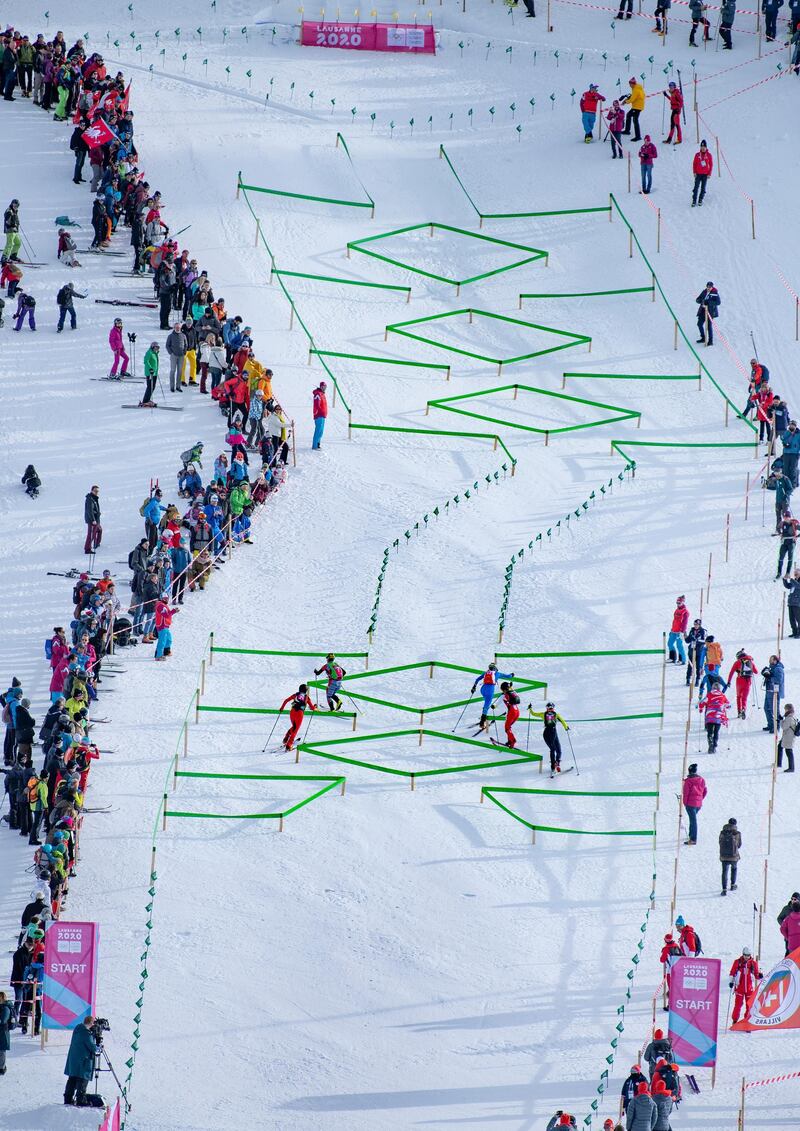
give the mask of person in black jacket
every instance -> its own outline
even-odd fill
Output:
[[[699,336],[697,344],[705,343],[709,346],[713,345],[713,321],[718,316],[721,300],[717,289],[712,282],[708,281],[705,288],[700,293],[695,300],[698,305],[697,320]]]
[[[17,758],[26,765],[30,765],[32,758],[32,747],[34,739],[35,720],[29,712],[30,700],[23,698],[16,710],[15,725],[17,744]]]
[[[17,1023],[24,996],[24,974],[25,970],[32,960],[33,946],[33,940],[26,939],[13,955],[10,981],[14,992],[14,1004],[13,1009],[14,1023]]]
[[[789,591],[788,602],[787,600],[791,630],[790,634],[792,638],[800,638],[800,569],[795,569],[792,578],[783,580],[783,585]]]
[[[82,173],[88,149],[88,147],[83,136],[84,131],[88,128],[89,123],[86,119],[82,119],[75,128],[70,139],[69,147],[75,155],[75,162],[73,174],[73,182],[77,184],[85,182]]]
[[[686,669],[686,684],[689,685],[694,676],[695,687],[699,684],[703,670],[705,651],[706,630],[702,625],[701,618],[696,618],[685,638],[688,646],[688,661]]]
[[[94,553],[101,542],[102,538],[101,514],[99,500],[99,489],[98,485],[93,485],[85,497],[84,520],[87,526],[87,531],[84,549],[84,553],[90,554]]]
[[[630,1075],[626,1079],[622,1086],[621,1093],[623,1108],[623,1112],[626,1112],[629,1104],[636,1094],[639,1085],[648,1083],[647,1077],[643,1074],[640,1066],[636,1064],[632,1066]]]
[[[153,565],[149,567],[142,584],[138,599],[142,604],[142,642],[149,643],[155,642],[155,613],[156,603],[160,595],[160,588],[157,575],[157,567]]]
[[[92,249],[99,247],[105,243],[107,238],[107,227],[108,213],[106,207],[105,200],[102,194],[98,194],[93,203],[91,219],[94,235],[91,245]]]

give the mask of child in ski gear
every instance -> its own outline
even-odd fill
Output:
[[[584,132],[584,139],[585,143],[591,143],[598,109],[605,100],[605,96],[601,95],[596,84],[590,84],[588,89],[582,95],[580,101],[580,107]]]
[[[30,463],[26,468],[21,480],[22,484],[26,487],[26,493],[32,498],[38,497],[41,481],[37,474],[34,466]]]
[[[573,1129],[577,1128],[575,1117],[565,1112],[558,1110],[551,1119],[547,1126],[546,1131],[557,1131],[562,1128]]]
[[[706,651],[705,664],[707,672],[712,673],[719,673],[724,655],[722,645],[716,640],[714,635],[708,634],[706,641]],[[724,683],[720,675],[720,683]]]
[[[202,441],[198,441],[192,448],[182,453],[180,457],[183,468],[187,468],[190,463],[195,464],[202,469],[201,457],[204,445]]]
[[[702,206],[705,196],[708,179],[713,170],[713,159],[704,138],[700,144],[700,148],[693,161],[693,167],[694,183],[692,197],[692,207]],[[705,23],[707,28],[708,23],[706,19]]]
[[[324,673],[327,677],[326,697],[330,711],[341,710],[343,705],[338,693],[340,691],[343,679],[346,674],[346,670],[336,662],[336,656],[331,653],[326,656],[326,662],[318,669],[314,669],[314,674],[318,676]]]
[[[76,245],[70,233],[63,228],[59,228],[58,237],[57,259],[62,259],[68,267],[73,268],[82,266],[77,259],[76,252],[77,250]]]
[[[562,753],[557,732],[557,724],[560,722],[565,732],[569,732],[569,726],[561,716],[556,712],[554,703],[548,702],[543,712],[535,712],[529,703],[528,710],[531,718],[539,718],[543,720],[544,724],[542,736],[550,754],[550,763],[551,775],[561,772],[561,757]]]
[[[114,358],[112,367],[109,374],[110,377],[117,377],[120,362],[122,366],[119,377],[128,376],[128,368],[129,358],[124,348],[123,329],[123,323],[121,318],[115,318],[108,339]]]
[[[708,281],[705,288],[700,292],[695,301],[698,306],[697,321],[699,336],[697,344],[705,343],[709,346],[713,345],[713,322],[718,316],[721,300],[717,289],[712,282]]]
[[[731,704],[724,693],[719,689],[719,685],[715,682],[711,686],[705,697],[698,704],[698,711],[705,711],[705,726],[708,742],[708,753],[715,753],[718,745],[720,727],[728,725],[727,708]]]
[[[623,152],[621,140],[625,117],[619,101],[615,99],[612,104],[612,107],[606,112],[605,116],[608,123],[608,130],[611,141],[612,153],[612,159],[623,158]]]
[[[731,667],[728,677],[728,685],[736,673],[736,702],[738,718],[746,719],[746,708],[756,667],[753,657],[741,648],[736,654],[736,659]]]
[[[644,142],[639,151],[641,181],[642,187],[641,192],[648,195],[652,189],[652,184],[653,162],[658,156],[656,148],[648,133],[644,138]]]
[[[687,924],[683,916],[679,915],[676,919],[675,924],[679,931],[678,945],[680,946],[683,956],[690,957],[698,957],[702,952],[701,942],[699,936],[695,930],[691,925]]]
[[[670,989],[671,969],[678,957],[682,957],[681,949],[671,933],[664,936],[664,944],[661,951],[660,959],[663,969],[668,999]],[[651,1062],[646,1049],[645,1058],[650,1066],[650,1072],[651,1080],[654,1071],[655,1061]],[[652,1047],[653,1046],[648,1046],[648,1050]]]
[[[476,689],[480,684],[480,692],[483,702],[483,708],[478,727],[483,730],[488,729],[488,718],[496,692],[497,680],[513,680],[515,673],[503,673],[499,672],[495,663],[490,663],[487,669],[475,679],[471,689],[470,696],[474,696]]]
[[[675,133],[675,144],[682,144],[681,118],[684,102],[682,93],[675,82],[671,81],[668,85],[668,89],[662,92],[669,103],[670,109],[670,127],[668,135],[663,143],[670,144]]]
[[[654,1030],[653,1037],[645,1049],[644,1058],[648,1065],[650,1079],[652,1080],[658,1061],[664,1059],[671,1060],[673,1053],[670,1039],[666,1038],[662,1029],[658,1028]],[[665,951],[669,945],[675,947],[674,937],[670,934],[665,937]],[[673,960],[679,956],[672,952],[670,956]],[[664,952],[662,949],[662,964],[667,961],[663,956]]]
[[[752,955],[750,948],[744,947],[740,957],[734,960],[729,972],[729,986],[734,992],[734,1003],[731,1020],[734,1025],[739,1019],[744,1009],[744,1020],[748,1020],[758,984],[762,977],[757,961]]]
[[[322,380],[317,387],[313,390],[312,413],[314,424],[314,431],[312,443],[312,450],[319,450],[321,446],[321,441],[324,431],[328,410],[326,392],[327,384]]]
[[[16,320],[16,324],[13,328],[14,331],[20,331],[27,316],[29,327],[32,331],[36,331],[35,314],[36,301],[33,296],[21,290],[17,296],[18,300],[17,309],[14,316]],[[11,297],[12,291],[9,285],[9,297]]]
[[[734,892],[737,888],[737,874],[742,838],[737,826],[737,820],[730,817],[728,821],[723,827],[719,835],[719,854],[722,871],[722,896],[727,896],[728,877],[730,873],[730,890]]]
[[[156,661],[162,661],[171,655],[172,636],[171,627],[172,618],[180,611],[169,606],[170,596],[169,591],[164,591],[156,603],[155,614],[155,627],[158,633],[155,657]]]
[[[506,737],[506,745],[512,749],[516,746],[516,738],[513,733],[513,726],[519,718],[520,712],[519,706],[520,702],[520,696],[513,691],[509,682],[502,682],[501,689],[503,702],[506,709],[506,716],[504,726]]]
[[[691,764],[688,768],[688,776],[683,780],[682,793],[682,798],[689,820],[689,828],[688,839],[683,843],[694,846],[697,842],[697,817],[707,793],[707,787],[705,781],[698,773],[697,764]]]
[[[676,605],[667,642],[669,653],[669,662],[682,664],[686,664],[686,655],[684,647],[683,638],[687,630],[689,617],[689,611],[685,604],[685,596],[681,595],[676,600]]]
[[[302,683],[296,692],[285,699],[280,707],[280,711],[284,710],[287,704],[291,703],[290,716],[290,725],[282,740],[282,744],[287,752],[291,751],[296,737],[302,724],[306,708],[313,712],[317,709],[316,705],[310,697],[307,683]]]
[[[794,757],[793,748],[798,726],[798,722],[792,703],[785,703],[783,717],[780,724],[781,728],[781,736],[777,752],[777,766],[781,768],[783,755],[785,752],[787,760],[787,768],[784,773],[794,773]]]

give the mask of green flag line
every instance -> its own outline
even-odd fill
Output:
[[[652,381],[698,381],[698,374],[678,375],[646,374],[625,374],[572,371],[562,372],[562,379],[570,378],[589,379]]]

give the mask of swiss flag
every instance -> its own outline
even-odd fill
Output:
[[[129,108],[131,85],[130,80],[123,96],[120,100],[118,107],[118,113],[123,114],[127,112]]]
[[[113,140],[118,140],[117,136],[114,132],[102,119],[98,119],[88,128],[83,133],[83,138],[89,148],[95,148],[104,145]]]

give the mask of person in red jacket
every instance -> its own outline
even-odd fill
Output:
[[[676,919],[675,924],[679,931],[678,945],[680,946],[683,956],[690,957],[698,957],[701,951],[701,948],[697,933],[691,925],[687,924],[683,916],[679,915]]]
[[[733,1024],[737,1023],[744,1007],[744,1021],[749,1018],[752,1004],[758,984],[762,977],[757,961],[752,955],[751,950],[744,946],[741,956],[734,961],[729,972],[730,980],[729,984],[734,992],[734,1005],[731,1019]]]
[[[684,779],[682,789],[682,798],[689,820],[689,828],[688,839],[683,843],[694,846],[697,842],[697,815],[707,794],[707,788],[705,780],[698,773],[697,764],[691,764],[688,769],[688,776]]]
[[[669,996],[671,972],[672,967],[679,957],[683,957],[680,946],[679,947],[671,932],[664,937],[664,945],[661,950],[660,961],[663,968],[667,991]]]
[[[746,719],[746,708],[756,667],[753,657],[741,648],[736,654],[736,659],[731,667],[727,681],[729,685],[735,672],[736,676],[736,702],[738,718]]]
[[[583,93],[580,100],[580,108],[582,115],[582,122],[585,134],[584,139],[585,143],[591,143],[593,139],[593,133],[598,109],[605,100],[605,96],[601,95],[596,84],[590,84],[588,90]]]
[[[170,626],[173,616],[181,610],[171,608],[169,601],[169,592],[164,592],[156,603],[155,618],[155,626],[158,634],[155,660],[162,661],[171,655],[172,635]]]
[[[312,414],[314,422],[314,433],[312,445],[312,450],[319,450],[321,447],[321,439],[323,434],[328,411],[326,392],[327,387],[325,382],[321,381],[318,387],[313,390]]]
[[[800,911],[794,909],[794,899],[792,902],[792,909],[780,924],[780,931],[786,943],[786,953],[790,954],[800,946]]]
[[[671,628],[668,638],[669,662],[681,665],[686,663],[686,656],[683,639],[688,627],[689,611],[685,604],[685,596],[681,595],[676,600],[676,606],[673,616]]]
[[[759,441],[769,443],[772,433],[772,419],[771,410],[776,397],[769,385],[763,383],[754,398],[756,411],[756,418],[759,423]]]
[[[713,158],[711,152],[707,149],[707,142],[703,139],[700,144],[700,148],[693,161],[694,184],[692,198],[692,207],[702,206],[706,192],[707,182],[713,170]]]
[[[675,144],[682,144],[681,117],[684,103],[682,94],[675,81],[668,83],[668,90],[663,91],[664,97],[668,99],[670,106],[670,131],[663,144],[671,144],[674,132],[676,136]]]
[[[502,682],[500,686],[504,705],[506,709],[505,723],[504,727],[506,735],[506,746],[513,749],[516,745],[516,738],[513,732],[513,726],[519,718],[520,712],[519,706],[520,702],[520,698],[518,694],[513,691],[510,683],[506,682]]]
[[[299,686],[297,691],[285,699],[281,705],[280,710],[284,710],[287,704],[291,703],[290,714],[290,725],[282,740],[282,744],[287,752],[292,750],[294,741],[302,725],[306,708],[316,712],[316,704],[310,699],[308,685],[304,683]]]

